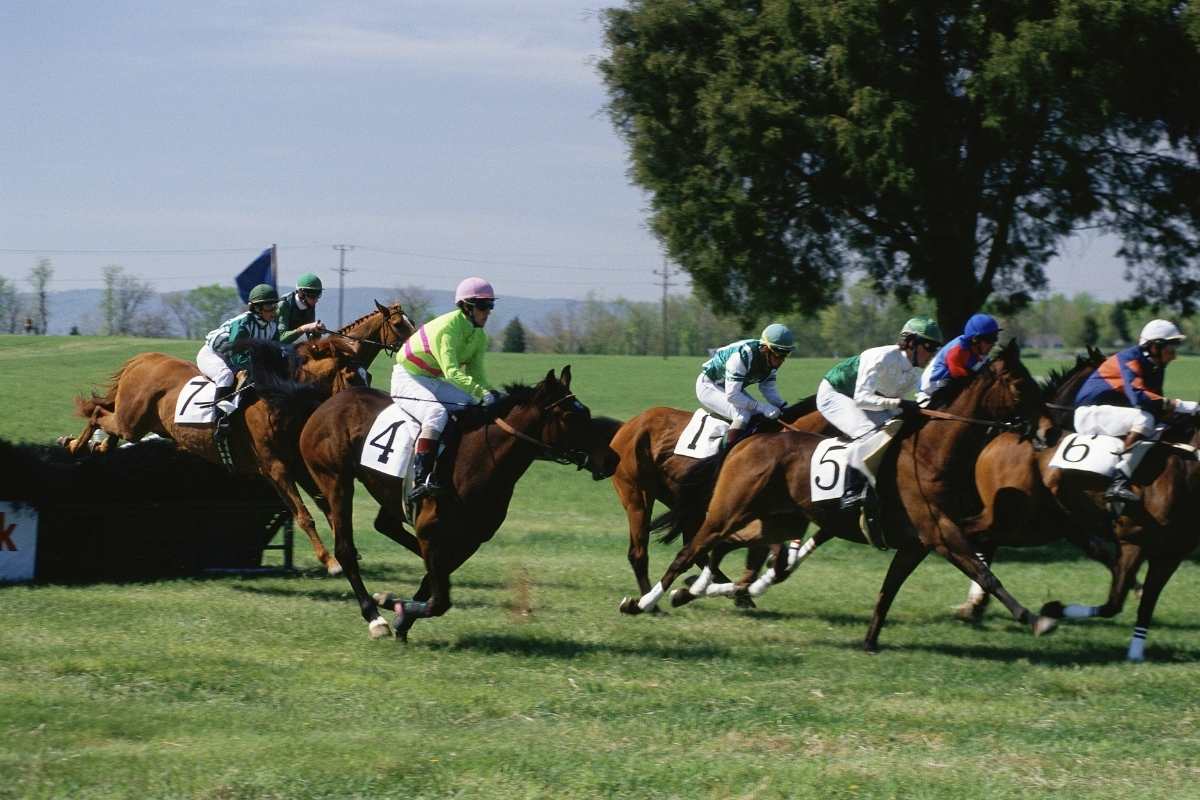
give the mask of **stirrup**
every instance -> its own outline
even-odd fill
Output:
[[[1110,485],[1106,490],[1104,494],[1105,500],[1112,501],[1118,501],[1124,503],[1140,503],[1141,497],[1132,491],[1129,484],[1129,479],[1123,476],[1119,476]]]
[[[418,482],[415,482],[409,494],[409,499],[412,503],[426,496],[436,496],[442,493],[442,487],[430,479]]]

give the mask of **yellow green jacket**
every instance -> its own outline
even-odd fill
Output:
[[[484,372],[483,359],[488,347],[488,336],[482,328],[476,328],[460,310],[456,309],[426,323],[410,336],[396,356],[397,361],[409,374],[446,380],[477,399],[482,399],[485,393],[492,388]]]

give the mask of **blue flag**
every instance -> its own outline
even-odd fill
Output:
[[[235,279],[239,294],[243,302],[248,302],[251,290],[256,286],[264,283],[276,288],[276,262],[275,245],[272,245],[246,267]]]

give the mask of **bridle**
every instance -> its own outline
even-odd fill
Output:
[[[564,465],[573,464],[580,470],[589,467],[590,459],[590,454],[583,450],[573,449],[568,450],[556,447],[516,429],[499,416],[492,421],[502,430],[520,440],[540,448],[543,452],[541,459]],[[543,413],[568,400],[576,400],[574,393],[569,393],[541,408]]]

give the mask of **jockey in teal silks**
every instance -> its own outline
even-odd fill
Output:
[[[295,290],[283,296],[277,304],[277,321],[280,333],[279,340],[288,345],[304,335],[311,337],[319,336],[326,329],[316,316],[316,307],[322,293],[322,283],[314,273],[305,273],[298,278]]]
[[[234,345],[241,340],[249,339],[279,341],[278,326],[276,322],[276,306],[279,300],[276,290],[268,284],[259,284],[252,289],[249,296],[248,310],[226,321],[206,335],[205,343],[197,354],[196,362],[201,371],[216,384],[214,440],[221,442],[227,434],[229,422],[228,416],[237,407],[226,398],[235,392],[235,372],[240,374],[242,381],[249,366],[249,355],[245,352],[234,352]]]
[[[776,387],[777,371],[795,347],[794,336],[788,328],[778,323],[772,323],[765,328],[760,338],[736,341],[717,350],[711,358],[703,364],[696,382],[696,392],[699,403],[708,411],[731,422],[723,445],[728,448],[743,436],[748,422],[753,415],[760,414],[769,419],[776,419],[786,405]],[[746,392],[746,388],[756,383],[766,402],[757,400]]]
[[[495,304],[495,294],[492,285],[482,278],[470,277],[459,283],[455,295],[456,309],[426,323],[410,336],[396,356],[397,364],[393,367],[390,392],[394,399],[405,401],[405,405],[421,419],[421,429],[417,443],[414,482],[411,498],[415,499],[441,491],[434,477],[438,443],[448,422],[450,405],[459,408],[479,403],[490,405],[500,397],[485,375],[483,360],[488,348],[488,338],[483,328]]]

